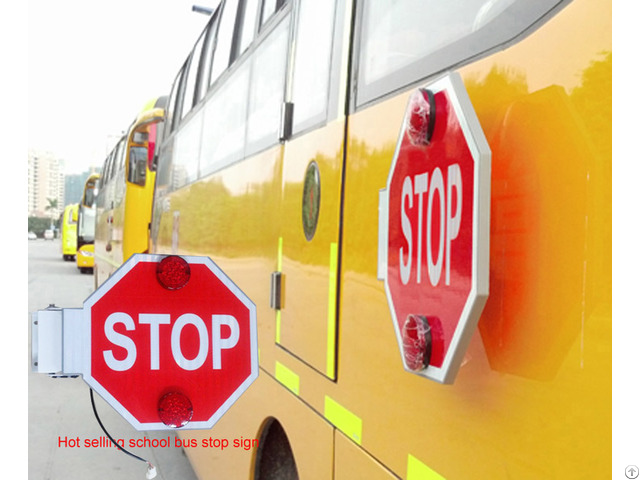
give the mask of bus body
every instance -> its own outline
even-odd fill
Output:
[[[94,245],[95,233],[96,211],[96,198],[100,176],[99,174],[92,174],[86,179],[81,200],[78,207],[77,242],[76,264],[81,273],[89,273],[93,272],[94,264]]]
[[[62,220],[62,253],[64,261],[73,261],[75,258],[77,246],[77,233],[78,211],[78,204],[73,204],[71,205],[67,205],[64,210]]]
[[[408,479],[607,478],[611,473],[611,3],[595,0],[553,1],[334,1],[294,0],[263,1],[223,0],[176,77],[168,102],[164,138],[160,148],[151,232],[151,252],[210,256],[257,305],[261,376],[210,431],[181,431],[198,478]],[[489,296],[454,382],[447,386],[404,370],[383,281],[379,281],[379,191],[385,188],[411,93],[450,72],[460,75],[491,151]],[[211,439],[257,440],[257,447],[216,449]],[[315,203],[307,192],[306,178],[317,194]]]
[[[155,147],[162,124],[166,97],[159,97],[147,103],[124,135],[105,159],[101,179],[101,187],[97,199],[96,237],[95,246],[95,269],[94,274],[96,287],[101,284],[134,253],[148,253],[148,242],[155,177]]]

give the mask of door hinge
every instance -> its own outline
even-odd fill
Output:
[[[280,126],[279,139],[282,143],[287,140],[291,137],[292,133],[293,115],[293,110],[294,104],[291,102],[283,102],[281,110],[281,119]]]
[[[282,272],[278,271],[274,271],[271,275],[271,282],[270,303],[270,307],[276,310],[282,309],[282,276],[283,278]]]

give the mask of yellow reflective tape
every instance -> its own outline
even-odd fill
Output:
[[[344,407],[328,396],[325,396],[324,413],[325,418],[359,445],[361,444],[362,438],[362,420]]]
[[[330,248],[329,281],[328,309],[327,318],[327,345],[326,374],[331,378],[335,378],[335,352],[336,318],[337,284],[338,254],[338,247],[337,243],[331,243]]]
[[[300,380],[298,375],[288,368],[279,362],[277,360],[275,363],[275,376],[278,381],[295,394],[299,396],[300,384]]]
[[[410,454],[408,456],[407,469],[407,473],[406,480],[445,480],[445,478],[430,468],[415,457]]]

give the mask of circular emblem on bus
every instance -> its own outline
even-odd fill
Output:
[[[302,217],[303,229],[307,240],[310,241],[315,235],[319,213],[320,205],[320,175],[319,168],[316,162],[312,161],[308,166],[305,173],[303,190]]]

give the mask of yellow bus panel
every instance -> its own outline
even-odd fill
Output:
[[[399,45],[421,45],[419,36],[436,30],[446,37],[447,29],[429,23],[419,32],[391,26],[410,22],[408,4],[424,15],[420,2],[336,2],[335,10],[321,12],[321,2],[276,2],[252,44],[230,56],[228,71],[208,81],[183,114],[174,99],[186,70],[179,72],[169,103],[167,131],[160,150],[151,234],[153,253],[210,256],[257,305],[261,376],[210,432],[181,432],[183,439],[262,438],[256,451],[186,449],[199,478],[261,478],[274,471],[264,452],[278,452],[297,467],[291,478],[399,478],[408,479],[609,478],[612,470],[611,227],[611,3],[591,0],[555,3],[523,31],[468,58],[458,58],[455,47],[416,74]],[[383,282],[378,279],[379,190],[385,188],[411,93],[452,70],[460,75],[491,151],[490,294],[453,385],[444,385],[404,371]],[[330,70],[322,121],[296,124],[296,75],[283,75],[282,114],[278,117],[255,96],[275,79],[248,89],[264,52],[277,58],[278,35],[290,25],[297,39],[296,20],[314,5],[312,18],[335,18],[327,60]],[[282,130],[258,147],[248,140],[252,123],[249,119],[282,118]],[[481,7],[468,34],[500,15],[492,1]],[[362,40],[372,27],[397,33],[386,43]],[[541,4],[515,1],[514,16]],[[311,45],[300,41],[286,51],[294,55]],[[398,64],[386,78],[379,73],[384,66]],[[273,437],[261,437],[266,425],[274,426]],[[218,9],[209,22],[225,21]],[[381,14],[366,24],[365,12]]]
[[[62,233],[61,235],[62,249],[63,260],[72,260],[75,258],[77,246],[77,231],[78,209],[78,204],[73,204],[71,205],[67,205],[64,210],[62,220]]]

